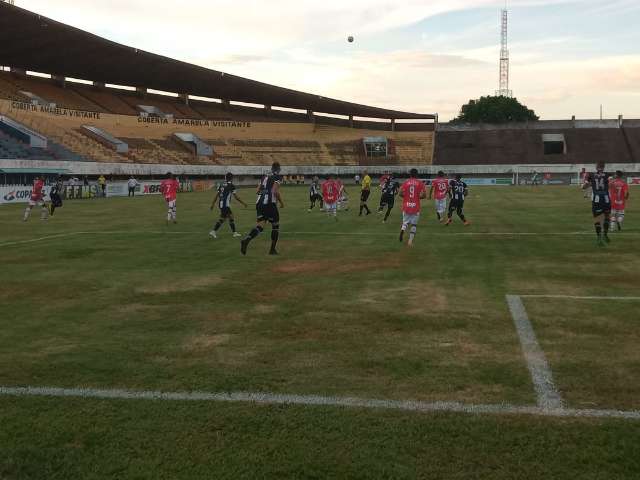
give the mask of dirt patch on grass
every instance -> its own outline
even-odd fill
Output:
[[[206,275],[204,276],[192,277],[184,279],[178,279],[171,281],[167,281],[163,282],[136,288],[136,293],[151,294],[168,294],[172,293],[185,292],[193,290],[201,289],[217,285],[222,282],[222,278],[217,275]]]
[[[352,259],[351,261],[325,260],[308,260],[288,261],[282,262],[274,266],[272,270],[277,273],[298,274],[317,274],[329,276],[338,274],[365,271],[377,269],[396,268],[402,265],[402,260],[396,256],[382,259]]]
[[[188,351],[196,351],[209,350],[227,343],[233,338],[233,335],[227,334],[215,334],[211,335],[200,335],[189,337],[184,344],[184,349]]]
[[[258,304],[254,306],[253,311],[258,314],[270,314],[275,312],[276,310],[276,306],[272,305],[264,304]]]

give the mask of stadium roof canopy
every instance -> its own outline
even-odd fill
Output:
[[[241,102],[306,110],[339,115],[391,119],[435,119],[435,115],[410,113],[379,108],[347,102],[292,90],[224,73],[122,45],[9,4],[0,1],[0,65],[26,70],[99,82],[165,91]]]

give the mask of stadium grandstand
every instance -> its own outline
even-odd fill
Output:
[[[286,165],[348,166],[367,165],[431,165],[433,156],[436,115],[411,113],[366,106],[282,88],[200,67],[121,45],[6,3],[0,3],[0,40],[5,46],[0,53],[0,95],[0,157],[8,159],[63,160],[107,163],[259,166],[269,164],[276,159]],[[46,141],[34,147],[32,136],[44,137]]]

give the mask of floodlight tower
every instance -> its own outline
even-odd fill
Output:
[[[499,88],[496,92],[496,96],[501,96],[512,97],[512,90],[509,89],[509,61],[508,38],[508,11],[505,6],[501,13],[501,45],[500,56],[499,79]]]

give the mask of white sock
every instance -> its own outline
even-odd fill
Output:
[[[25,210],[23,219],[26,221],[29,217],[31,212],[31,209],[27,207]]]

